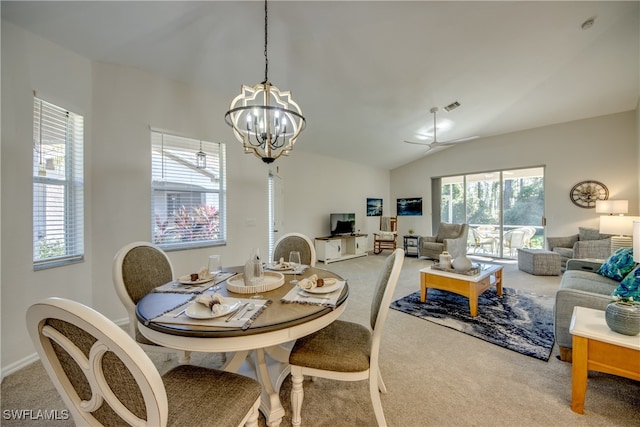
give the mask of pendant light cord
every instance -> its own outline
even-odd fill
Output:
[[[268,25],[268,19],[267,0],[265,0],[265,21],[264,25],[265,31],[264,35],[265,39],[264,47],[265,65],[265,79],[263,83],[267,83],[268,81],[268,63],[267,46],[268,42],[267,37],[268,31],[267,33]]]

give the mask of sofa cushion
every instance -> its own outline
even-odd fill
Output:
[[[589,228],[583,227],[579,227],[579,240],[599,240],[602,238],[598,229]]]
[[[608,296],[610,296],[620,283],[614,280],[592,272],[580,270],[567,270],[563,275],[560,287],[562,289],[572,289]]]
[[[442,243],[446,239],[452,239],[457,238],[460,234],[463,224],[458,224],[440,223],[440,224],[436,238],[436,242]]]
[[[634,301],[640,301],[640,263],[622,280],[612,295],[617,296],[623,297],[627,298],[632,297]]]
[[[606,260],[598,270],[597,273],[609,278],[619,281],[622,281],[625,277],[628,274],[635,268],[635,262],[633,259],[633,248],[620,248]]]
[[[379,236],[379,240],[394,240],[396,232],[380,231],[377,233]]]
[[[553,247],[553,252],[559,253],[562,257],[569,258],[573,258],[573,249],[571,248],[555,247],[554,249]]]

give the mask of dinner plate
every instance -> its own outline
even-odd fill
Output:
[[[185,310],[185,314],[189,317],[195,319],[210,319],[220,317],[230,313],[234,310],[238,308],[240,301],[235,302],[222,304],[222,309],[217,311],[214,313],[206,306],[200,303],[195,302]]]
[[[330,293],[335,291],[340,288],[340,284],[337,280],[335,283],[329,285],[325,284],[324,286],[320,287],[316,287],[312,289],[307,289],[299,288],[308,293],[315,294],[323,294]],[[334,279],[324,279],[327,280],[336,280]]]
[[[269,264],[268,266],[267,264],[267,269],[275,271],[286,271],[293,270],[293,268],[292,267],[287,265],[273,264]]]
[[[190,279],[190,275],[186,275],[186,276],[179,277],[176,281],[181,284],[188,285],[196,285],[205,283],[211,281],[215,279],[215,275],[211,275],[206,277],[207,278],[202,278],[195,281],[191,281]]]

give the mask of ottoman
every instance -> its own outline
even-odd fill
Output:
[[[560,275],[561,271],[561,258],[560,254],[542,249],[518,249],[518,268],[520,270],[533,275]]]

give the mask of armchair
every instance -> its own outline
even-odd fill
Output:
[[[597,229],[579,227],[579,233],[570,236],[558,237],[547,237],[548,250],[561,254],[561,267],[566,268],[566,262],[570,259],[607,259],[611,254],[611,235],[599,233]]]
[[[439,259],[439,255],[445,251],[449,252],[454,259],[466,254],[469,228],[468,224],[458,224],[440,223],[436,236],[420,236],[418,242],[418,247],[419,257],[425,257],[433,259]]]

